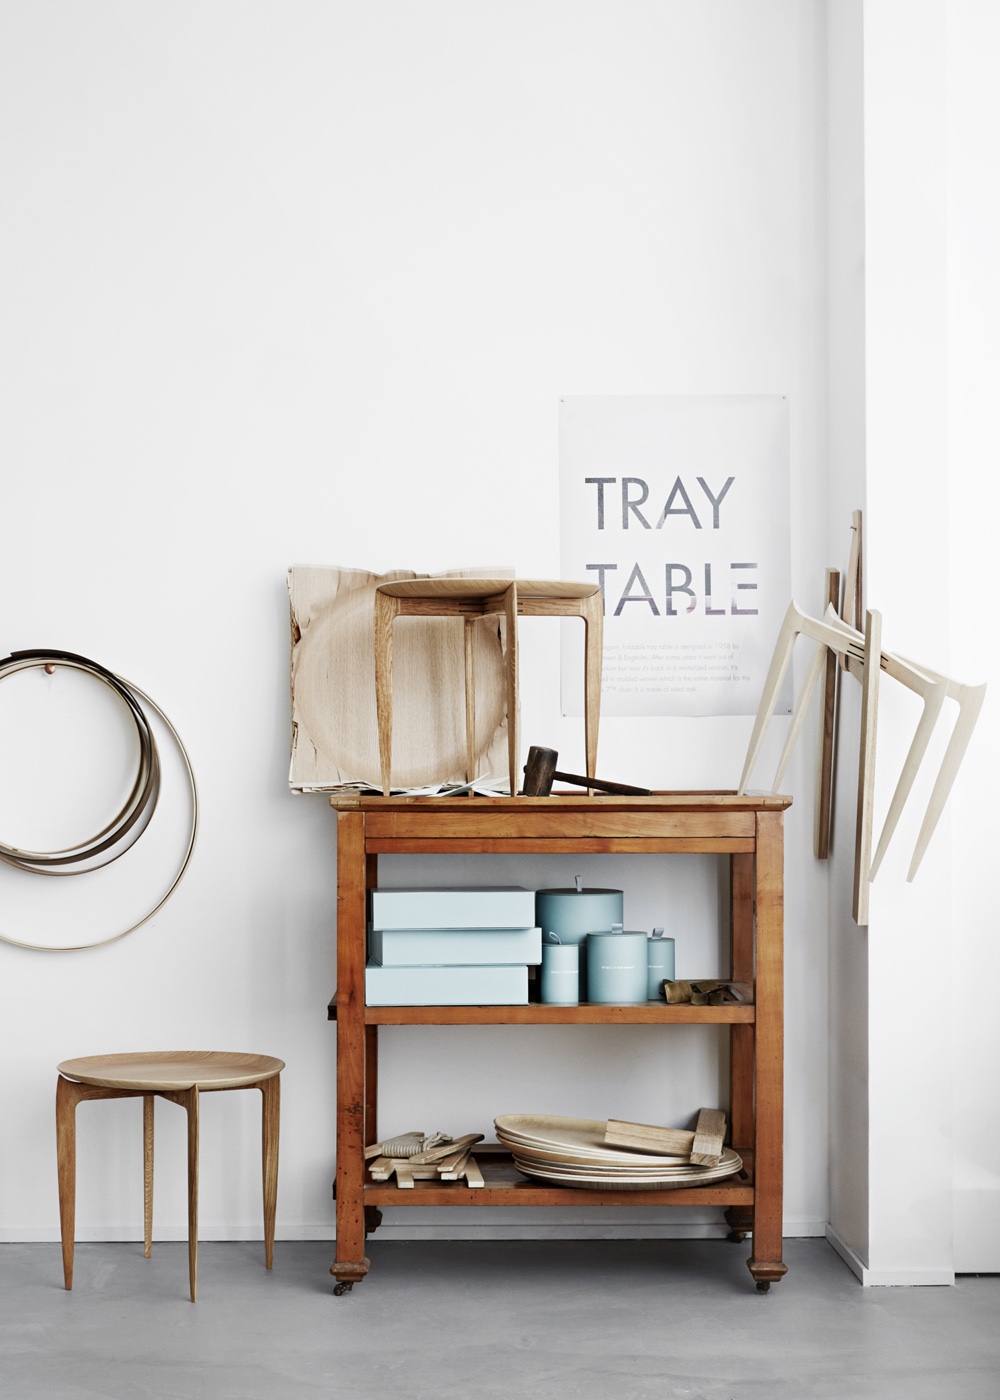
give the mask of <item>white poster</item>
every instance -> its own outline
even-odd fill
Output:
[[[755,715],[780,624],[790,600],[788,399],[780,396],[706,397],[584,397],[560,401],[561,576],[568,580],[595,580],[604,597],[603,715]],[[582,714],[582,629],[567,621],[562,627],[562,693],[564,714]],[[791,678],[775,712],[791,712]]]

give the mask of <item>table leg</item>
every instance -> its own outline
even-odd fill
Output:
[[[505,662],[510,796],[515,797],[519,790],[518,758],[519,754],[518,718],[517,603],[517,583],[512,581],[504,595],[504,614],[506,622],[506,658]]]
[[[761,1292],[782,1278],[788,1267],[782,1262],[783,1152],[783,849],[781,813],[761,812],[757,816],[756,895],[756,923],[757,927],[754,1044],[756,1099],[753,1244],[748,1266]]]
[[[393,622],[399,611],[399,600],[376,591],[374,601],[374,644],[376,705],[381,774],[384,795],[389,795],[391,776],[393,671]]]
[[[144,1189],[144,1257],[151,1258],[152,1236],[154,1164],[154,1111],[155,1095],[145,1094],[143,1098],[143,1143],[144,1159],[143,1163]]]
[[[585,667],[584,700],[586,760],[586,775],[592,778],[596,776],[596,765],[600,716],[603,649],[603,595],[599,591],[592,596],[581,600],[581,612],[585,627]]]
[[[364,1256],[365,1229],[364,1206],[364,1163],[366,1044],[364,1017],[365,997],[364,974],[366,879],[367,868],[364,849],[364,814],[347,811],[338,814],[337,864],[338,868],[337,1100],[336,1197],[336,1255],[330,1272],[338,1279],[337,1292],[364,1277],[370,1264]]]
[[[82,1096],[80,1090],[82,1086],[59,1075],[57,1082],[56,1107],[58,1188],[65,1289],[71,1290],[73,1282],[75,1227],[76,1137],[75,1107]]]
[[[188,1214],[189,1248],[189,1280],[191,1301],[196,1302],[198,1249],[198,1187],[200,1096],[197,1085],[184,1090],[160,1091],[160,1095],[184,1108],[187,1115]]]
[[[265,1258],[266,1269],[272,1269],[275,1231],[279,1145],[280,1075],[273,1075],[260,1083],[262,1098],[262,1170]]]

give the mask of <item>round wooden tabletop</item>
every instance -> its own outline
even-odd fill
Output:
[[[271,1056],[233,1052],[203,1051],[163,1051],[90,1056],[66,1060],[58,1065],[58,1072],[66,1078],[100,1087],[147,1091],[170,1090],[239,1088],[279,1074],[285,1067],[284,1062]]]

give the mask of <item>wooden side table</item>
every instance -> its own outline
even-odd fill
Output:
[[[510,796],[518,793],[517,672],[517,616],[581,616],[585,624],[584,706],[587,777],[595,777],[600,707],[603,642],[603,602],[598,584],[556,581],[449,578],[399,580],[379,585],[375,595],[375,678],[381,772],[384,796],[390,793],[392,742],[392,625],[396,616],[457,617],[465,618],[466,780],[473,781],[476,755],[475,716],[475,686],[471,624],[483,616],[503,616],[506,622],[505,672]]]
[[[72,1289],[74,1256],[76,1151],[75,1107],[81,1100],[142,1097],[144,1134],[144,1256],[151,1256],[153,1172],[153,1100],[158,1096],[182,1106],[187,1111],[188,1153],[189,1282],[191,1302],[196,1301],[197,1267],[199,1120],[201,1092],[256,1088],[262,1092],[262,1143],[265,1262],[268,1269],[272,1268],[277,1187],[280,1077],[285,1062],[270,1056],[224,1052],[171,1051],[84,1057],[63,1061],[58,1067],[56,1106],[59,1201],[65,1288]]]

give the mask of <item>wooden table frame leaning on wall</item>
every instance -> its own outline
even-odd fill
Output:
[[[338,987],[327,1014],[337,1022],[337,1121],[335,1293],[343,1292],[369,1272],[364,1239],[378,1226],[381,1206],[642,1206],[723,1206],[734,1240],[753,1234],[749,1269],[761,1292],[787,1272],[782,1259],[783,1001],[783,813],[789,797],[719,793],[658,793],[648,797],[563,795],[541,798],[392,798],[334,794],[338,828]],[[364,1146],[378,1140],[377,1112],[378,1026],[435,1025],[724,1024],[730,1026],[730,1139],[745,1163],[741,1175],[711,1185],[678,1189],[617,1192],[558,1187],[524,1179],[499,1147],[476,1148],[487,1185],[472,1191],[462,1183],[420,1180],[410,1191],[370,1180],[365,1171]],[[623,1006],[579,1005],[365,1007],[367,892],[377,885],[379,854],[517,853],[728,854],[731,873],[731,980],[753,985],[753,1001],[716,1006],[648,1004]]]

